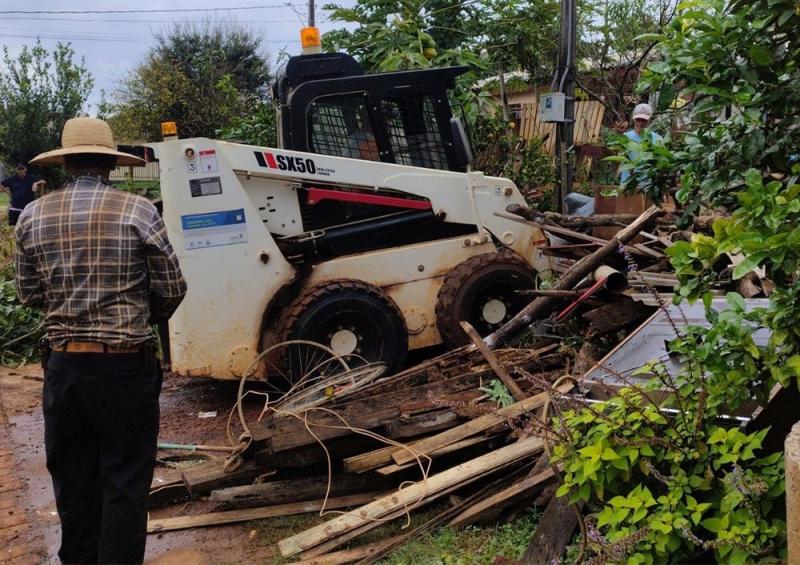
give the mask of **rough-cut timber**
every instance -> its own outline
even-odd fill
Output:
[[[543,216],[548,220],[552,221],[565,228],[580,228],[600,226],[610,226],[622,224],[629,224],[637,218],[639,214],[597,214],[590,216],[578,216],[561,214],[553,212],[544,212]]]
[[[521,460],[540,451],[543,447],[543,442],[540,438],[532,437],[504,447],[477,458],[461,464],[405,488],[336,518],[278,542],[278,547],[284,557],[295,555],[316,545],[401,509],[421,501],[455,484],[460,484],[485,472],[513,461]]]
[[[505,504],[514,499],[533,495],[551,481],[554,477],[554,469],[548,469],[538,474],[524,478],[498,493],[480,501],[464,510],[449,522],[448,526],[457,527],[469,525],[479,520],[484,512],[491,510],[500,505]]]
[[[307,477],[230,487],[212,491],[208,499],[217,502],[256,502],[262,505],[273,505],[312,500],[324,497],[328,488],[328,475]],[[390,484],[374,477],[367,477],[362,475],[336,474],[331,479],[330,496],[336,497],[374,490],[384,487],[389,488]]]
[[[326,504],[324,500],[311,501],[231,511],[209,513],[191,516],[185,516],[148,521],[147,532],[152,533],[233,523],[251,520],[319,511],[324,506],[328,509],[344,508],[365,503],[380,495],[380,493],[366,493],[336,498],[329,498]]]
[[[551,391],[545,391],[534,396],[500,409],[495,412],[483,415],[451,429],[416,443],[413,447],[413,451],[406,449],[393,453],[392,457],[396,464],[400,465],[414,461],[417,457],[421,457],[459,441],[482,432],[500,424],[504,424],[514,418],[543,406],[549,397]],[[565,383],[558,387],[557,391],[563,394],[572,389],[572,383]]]

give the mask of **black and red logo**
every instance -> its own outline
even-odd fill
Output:
[[[294,172],[316,174],[317,170],[316,166],[313,160],[309,158],[293,157],[264,151],[264,152],[255,151],[254,153],[258,163],[261,167]]]

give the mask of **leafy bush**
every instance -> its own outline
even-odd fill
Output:
[[[528,201],[541,196],[541,191],[555,180],[552,158],[544,151],[542,140],[535,138],[526,140],[518,136],[509,125],[500,118],[499,111],[495,113],[479,117],[475,124],[473,134],[475,158],[473,168],[482,171],[488,175],[508,178],[515,182]]]
[[[13,367],[18,366],[36,358],[38,354],[38,343],[43,334],[42,325],[42,316],[40,312],[26,307],[21,304],[17,296],[14,280],[13,251],[13,232],[11,228],[4,226],[0,228],[0,364]]]
[[[671,344],[672,351],[686,361],[681,371],[673,378],[661,363],[649,363],[638,372],[655,376],[644,386],[631,385],[609,401],[591,407],[566,410],[557,420],[558,439],[553,458],[564,465],[564,480],[558,494],[571,493],[571,500],[588,502],[591,509],[590,546],[605,559],[635,563],[671,561],[704,561],[711,550],[718,562],[743,563],[753,558],[777,552],[785,542],[785,525],[782,519],[783,473],[783,453],[763,454],[761,446],[767,430],[746,434],[730,422],[725,427],[719,417],[738,409],[747,399],[762,397],[766,384],[752,381],[750,376],[763,368],[762,348],[756,347],[752,337],[756,325],[749,321],[743,298],[734,292],[728,296],[729,309],[714,314],[716,322],[712,328],[691,328]]]

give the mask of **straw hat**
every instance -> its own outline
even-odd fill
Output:
[[[31,164],[44,165],[63,165],[65,155],[87,154],[94,154],[109,155],[117,157],[116,165],[145,165],[145,160],[130,154],[117,151],[110,125],[102,120],[95,118],[82,117],[68,120],[64,126],[61,138],[62,148],[40,154],[30,161]]]

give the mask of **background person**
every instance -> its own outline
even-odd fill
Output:
[[[71,178],[64,186],[34,201],[22,211],[16,229],[16,280],[19,297],[24,304],[45,310],[46,343],[42,355],[44,369],[43,406],[47,468],[51,475],[63,535],[58,557],[65,563],[142,563],[145,550],[148,494],[153,474],[159,424],[159,397],[162,379],[151,324],[169,318],[182,300],[187,288],[156,206],[143,197],[113,189],[106,179],[115,165],[143,165],[143,159],[116,151],[110,126],[94,117],[67,120],[62,133],[62,148],[39,155],[31,163],[46,165],[63,164]]]
[[[36,198],[35,193],[45,185],[45,181],[41,180],[36,176],[28,173],[27,164],[21,163],[16,165],[16,174],[10,176],[4,179],[0,183],[0,189],[10,195],[10,205],[8,211],[8,224],[12,226],[16,224],[22,210]]]
[[[642,102],[635,107],[632,115],[633,125],[633,129],[628,129],[629,125],[627,121],[619,122],[615,123],[615,129],[626,137],[631,141],[637,143],[641,143],[645,135],[650,134],[652,142],[660,141],[664,139],[656,132],[651,132],[648,128],[652,119],[653,111],[651,105]],[[625,185],[630,176],[630,170],[622,170],[620,174],[620,181],[623,186]],[[637,158],[638,152],[631,150],[627,154],[631,160]]]

